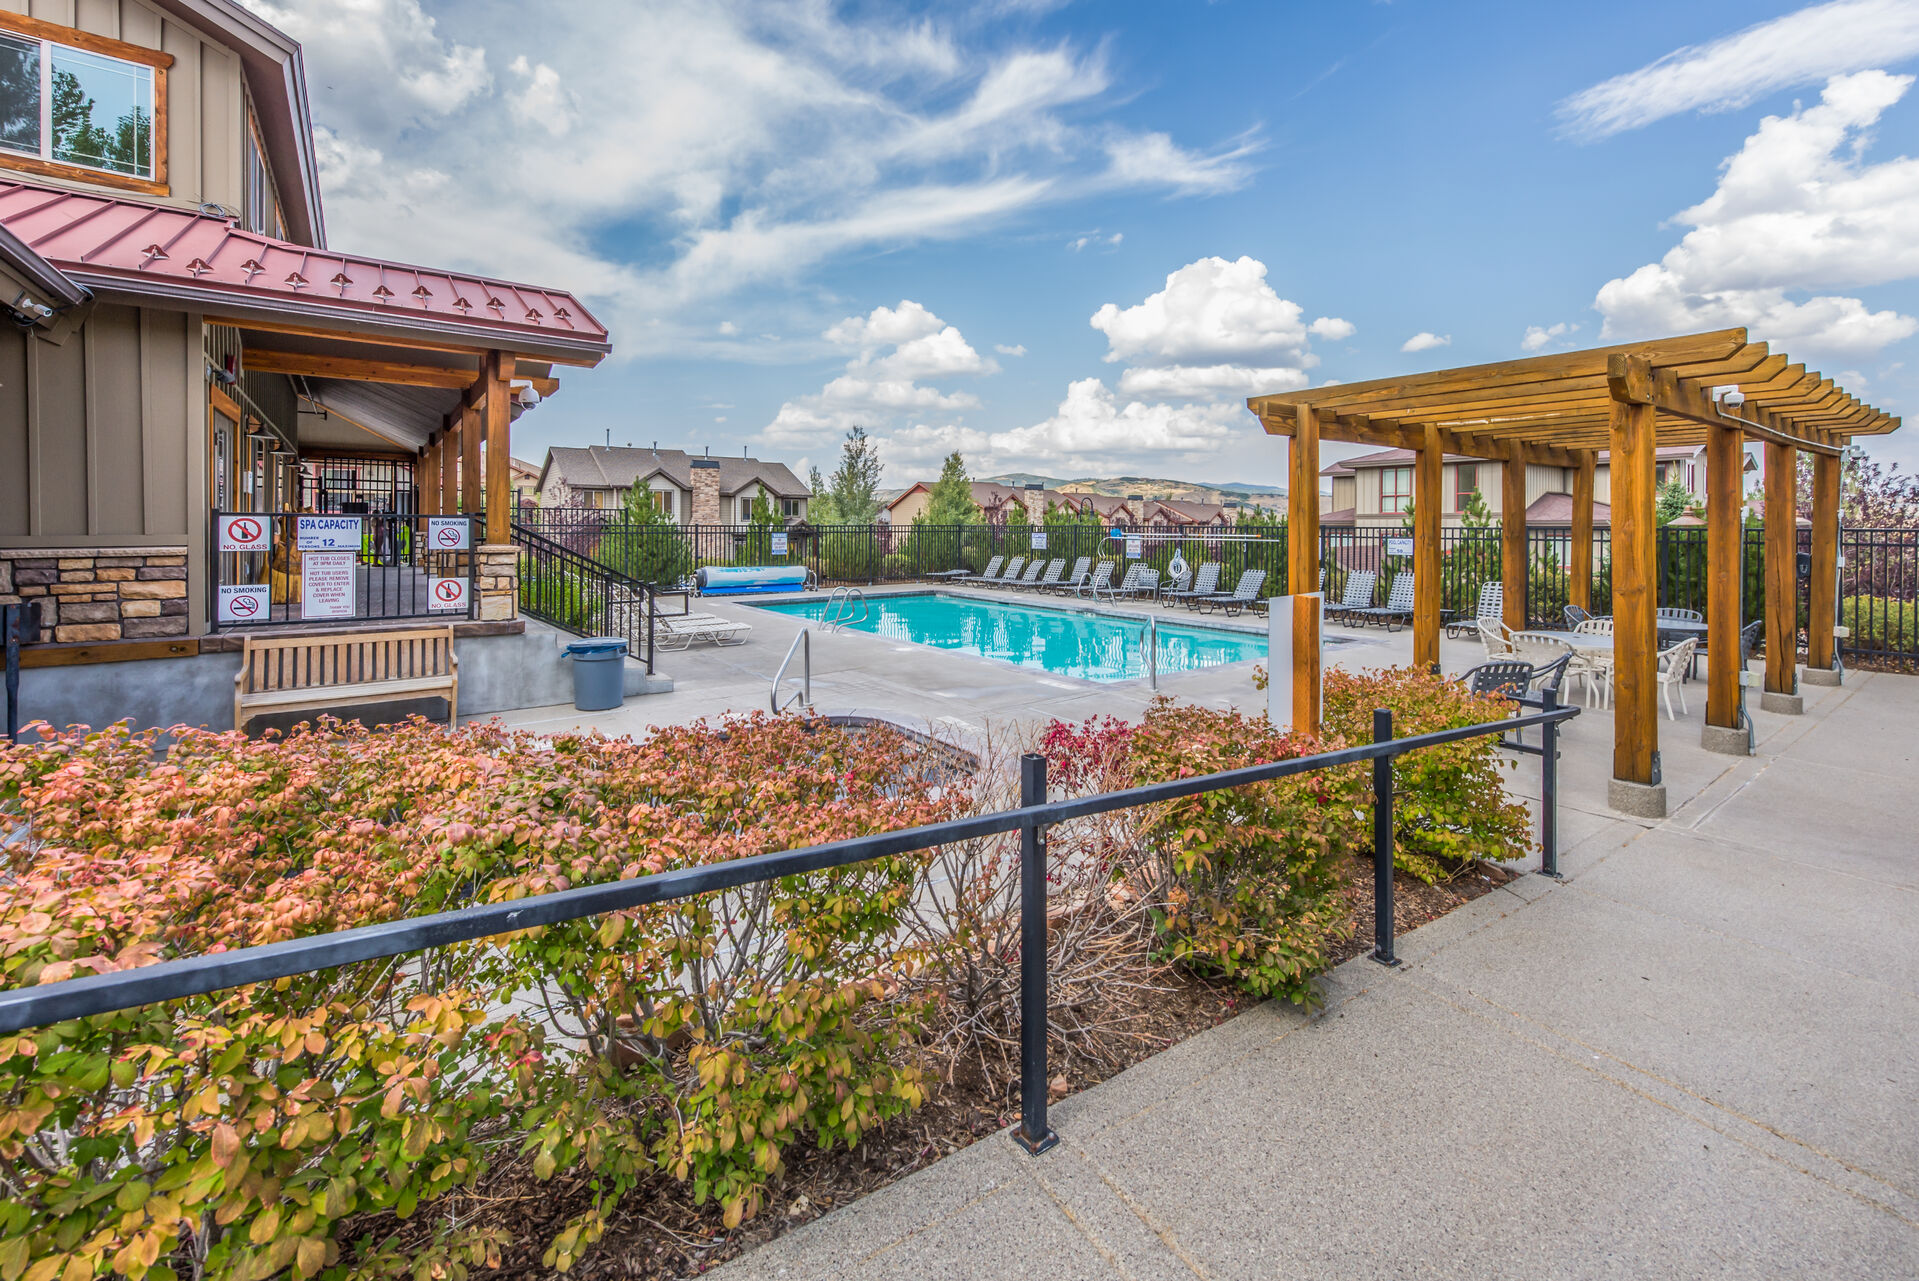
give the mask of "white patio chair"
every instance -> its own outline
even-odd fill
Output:
[[[1692,661],[1697,645],[1697,638],[1689,638],[1661,652],[1658,657],[1657,676],[1668,718],[1677,720],[1672,708],[1672,693],[1677,688],[1681,713],[1687,712],[1684,696],[1684,679]]]

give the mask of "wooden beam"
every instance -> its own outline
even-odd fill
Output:
[[[1289,593],[1297,597],[1319,591],[1319,422],[1316,410],[1303,406],[1297,414],[1290,449],[1288,540]],[[1295,733],[1318,734],[1321,722],[1320,667],[1320,635],[1309,614],[1296,611],[1293,639],[1293,709],[1292,728]]]
[[[1836,667],[1835,631],[1840,483],[1840,460],[1837,456],[1819,455],[1814,458],[1811,554],[1812,558],[1808,608],[1808,668],[1829,671]]]
[[[1613,563],[1612,578],[1615,651],[1614,778],[1646,786],[1659,782],[1655,765],[1658,748],[1656,589],[1655,456],[1656,412],[1651,405],[1621,401],[1613,405],[1610,459]]]
[[[439,486],[438,474],[439,454],[437,442],[430,440],[420,453],[416,469],[416,477],[420,495],[421,510],[425,514],[438,514]]]
[[[1593,544],[1596,457],[1590,452],[1580,454],[1574,471],[1572,495],[1572,527],[1571,564],[1569,568],[1569,602],[1576,607],[1591,612],[1591,589],[1594,565]]]
[[[485,478],[486,540],[488,544],[505,545],[512,543],[512,518],[510,431],[511,418],[508,374],[514,359],[512,355],[495,351],[488,355],[483,372],[486,388],[484,417],[485,425]]]
[[[1527,594],[1528,572],[1526,509],[1526,467],[1523,451],[1514,448],[1501,464],[1502,494],[1501,530],[1501,554],[1504,622],[1514,630],[1527,630],[1529,619]]]
[[[1769,440],[1765,447],[1765,496],[1766,666],[1765,689],[1769,692],[1789,695],[1797,693],[1797,586],[1796,563],[1796,453],[1792,446]]]
[[[1440,556],[1443,461],[1445,451],[1438,428],[1428,426],[1415,464],[1414,517],[1414,612],[1413,665],[1438,672],[1440,659]]]
[[[1655,376],[1650,362],[1644,356],[1616,354],[1608,358],[1607,377],[1611,399],[1616,402],[1630,404],[1653,404],[1655,392]]]
[[[441,494],[440,513],[449,515],[459,513],[458,494],[459,466],[458,416],[448,416],[446,427],[440,435],[440,490]]]
[[[466,389],[479,378],[477,371],[396,361],[388,361],[247,347],[243,354],[243,367],[252,372],[328,378],[443,389]]]
[[[1739,655],[1743,574],[1743,435],[1736,424],[1715,427],[1707,443],[1707,641],[1708,659],[1706,724],[1731,730],[1739,727],[1741,665]]]
[[[460,511],[475,514],[483,509],[484,489],[482,477],[482,427],[479,413],[471,407],[461,410],[460,441],[461,456]]]

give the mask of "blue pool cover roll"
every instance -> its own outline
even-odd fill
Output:
[[[703,567],[696,571],[695,579],[701,595],[721,595],[799,591],[805,589],[806,571],[803,566],[755,566],[751,567]]]

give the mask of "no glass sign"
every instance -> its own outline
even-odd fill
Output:
[[[270,518],[263,515],[226,515],[218,518],[217,537],[217,550],[223,552],[264,551],[270,548]]]

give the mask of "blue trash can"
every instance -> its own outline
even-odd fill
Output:
[[[624,696],[624,665],[628,644],[623,637],[587,637],[570,643],[564,652],[574,663],[575,708],[581,711],[600,711],[621,707]]]

